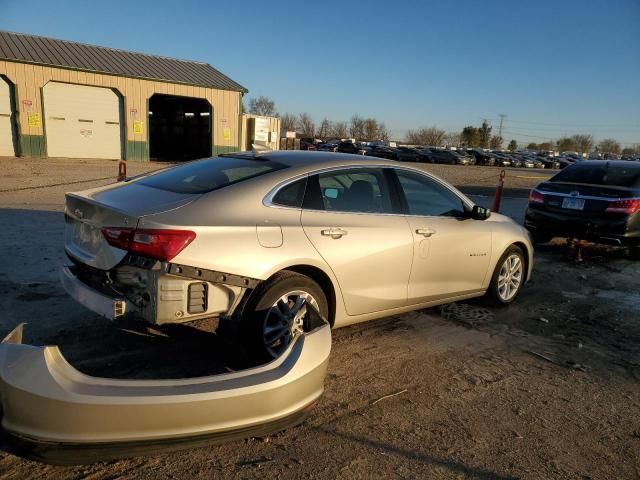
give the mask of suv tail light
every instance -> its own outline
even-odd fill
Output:
[[[102,234],[110,245],[133,253],[163,261],[169,261],[179,254],[183,249],[195,239],[196,235],[194,231],[180,230],[154,229],[137,229],[113,227],[106,227],[102,229]]]
[[[534,189],[532,189],[529,196],[529,203],[534,204],[544,204],[544,194]]]
[[[640,198],[634,198],[628,199],[615,201],[610,203],[605,212],[614,213],[618,213],[633,214],[640,211]]]

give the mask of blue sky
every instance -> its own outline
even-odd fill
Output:
[[[251,96],[267,95],[275,100],[279,112],[308,112],[316,119],[347,120],[354,113],[383,120],[399,140],[409,128],[435,125],[452,132],[487,117],[497,128],[499,112],[507,114],[504,137],[526,142],[576,133],[591,133],[598,139],[613,137],[625,143],[640,143],[640,0],[454,1],[285,2],[246,1],[79,1],[0,0],[0,29],[35,34],[207,62],[248,88]]]

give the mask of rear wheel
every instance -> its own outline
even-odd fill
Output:
[[[507,249],[498,262],[492,277],[486,296],[493,303],[497,305],[507,305],[514,301],[523,286],[526,275],[524,256],[522,251],[519,247],[512,245]]]
[[[328,306],[325,294],[317,283],[303,275],[288,271],[284,271],[277,274],[257,287],[244,309],[241,321],[241,336],[244,342],[249,348],[251,354],[262,360],[271,360],[281,355],[298,335],[302,334],[304,322],[308,315],[308,308],[315,308],[324,318],[328,318]]]

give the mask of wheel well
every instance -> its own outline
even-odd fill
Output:
[[[316,282],[322,289],[327,299],[329,314],[329,322],[332,328],[335,320],[336,298],[335,290],[331,280],[328,275],[319,268],[307,265],[295,265],[286,268],[285,270],[295,272],[307,276]]]
[[[525,269],[525,273],[527,276],[526,278],[528,281],[529,277],[529,251],[527,247],[524,243],[520,242],[516,242],[512,245],[514,245],[518,247],[522,250],[524,255]]]

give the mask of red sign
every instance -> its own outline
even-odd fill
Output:
[[[23,109],[29,110],[32,106],[32,101],[30,100],[24,99],[26,100],[22,100]]]
[[[139,111],[135,108],[131,108],[130,111],[130,116],[136,116],[138,112]]]

